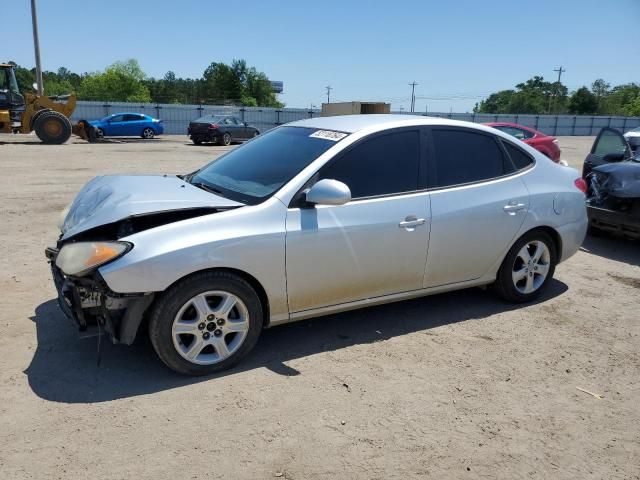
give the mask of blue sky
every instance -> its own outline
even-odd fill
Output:
[[[326,101],[325,85],[332,85],[331,100],[390,100],[394,109],[410,107],[410,82],[416,80],[417,111],[469,111],[479,99],[494,91],[508,88],[535,75],[555,79],[554,69],[561,65],[566,69],[562,81],[572,90],[602,77],[613,85],[640,80],[638,33],[640,29],[640,0],[455,0],[376,1],[352,0],[311,2],[302,0],[212,2],[189,0],[108,0],[38,0],[42,67],[52,71],[63,65],[75,72],[96,71],[119,59],[136,58],[149,76],[162,77],[168,69],[183,77],[199,77],[211,61],[229,62],[234,58],[243,58],[273,79],[284,81],[285,93],[279,98],[290,107],[304,107]],[[0,52],[0,61],[12,60],[31,68],[34,64],[29,0],[2,0],[3,15],[12,22],[3,22],[3,46]]]

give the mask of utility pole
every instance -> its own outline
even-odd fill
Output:
[[[549,102],[548,113],[550,114],[552,110],[551,111],[552,100],[553,98],[553,109],[555,109],[555,104],[556,98],[558,91],[558,86],[559,88],[562,73],[566,72],[566,70],[561,66],[560,65],[559,69],[554,69],[554,72],[558,72],[558,78],[554,91],[553,95],[550,97]]]
[[[330,103],[330,92],[333,88],[330,86],[326,86],[327,94],[327,103]]]
[[[31,0],[32,22],[34,43],[35,53],[36,73],[37,93],[42,96],[43,92],[43,85],[41,64],[40,57],[39,41],[38,32],[37,16],[36,7],[36,0]]]
[[[413,82],[408,85],[412,86],[411,103],[411,110],[412,114],[414,112],[415,104],[415,86],[418,85],[414,80]]]

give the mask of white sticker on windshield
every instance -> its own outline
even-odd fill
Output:
[[[341,132],[324,130],[319,130],[308,136],[311,138],[320,138],[337,142],[347,136],[349,134]]]

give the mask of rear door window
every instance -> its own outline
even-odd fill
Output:
[[[353,199],[368,197],[401,193],[418,190],[418,176],[420,157],[420,138],[418,130],[401,130],[364,140],[320,169],[320,179],[334,179],[344,183],[350,188]]]
[[[429,160],[430,164],[429,175],[429,187],[434,188],[440,188],[488,180],[502,176],[513,171],[513,166],[504,155],[494,136],[465,129],[433,128],[431,132],[433,147]]]

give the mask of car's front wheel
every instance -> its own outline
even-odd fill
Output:
[[[531,301],[539,297],[553,276],[557,262],[557,253],[555,243],[547,233],[541,230],[534,230],[521,237],[511,248],[507,254],[499,270],[494,287],[498,294],[505,299],[512,302],[523,303]]]
[[[260,300],[254,289],[242,277],[226,272],[204,272],[187,278],[171,287],[161,298],[152,310],[149,327],[150,338],[156,352],[167,366],[177,372],[190,375],[204,375],[227,369],[238,363],[254,346],[262,330],[263,318]]]
[[[142,132],[141,137],[145,139],[150,139],[154,138],[155,134],[154,130],[152,128],[146,127],[148,128],[144,128]]]
[[[222,138],[222,143],[224,146],[228,146],[231,144],[232,138],[230,134],[225,132]]]

